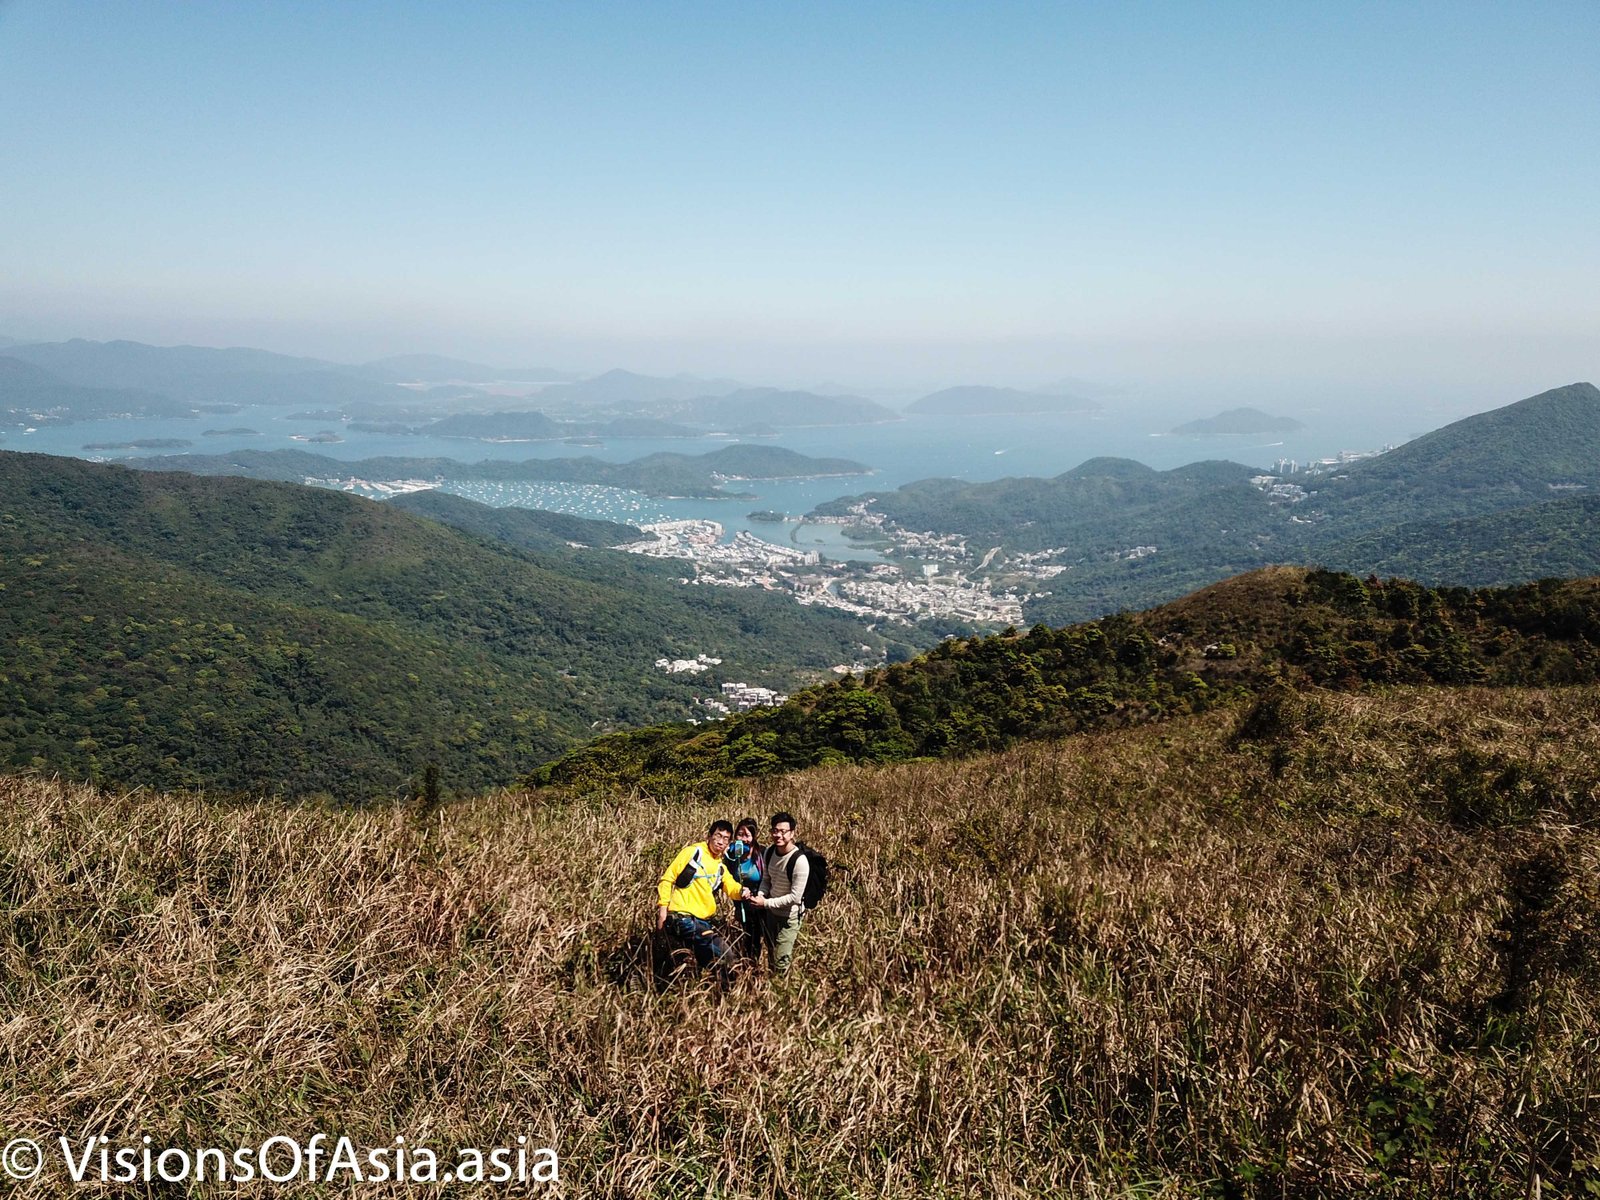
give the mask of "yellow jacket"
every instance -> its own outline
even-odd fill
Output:
[[[720,860],[714,856],[705,841],[688,845],[679,851],[658,881],[658,903],[672,913],[681,913],[705,919],[715,916],[719,889],[732,898],[738,897],[739,886],[731,872],[726,872]],[[674,888],[675,879],[691,861],[697,862],[693,881],[685,888]]]

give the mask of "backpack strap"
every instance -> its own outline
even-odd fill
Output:
[[[673,881],[673,889],[680,889],[689,887],[700,873],[699,869],[702,863],[701,849],[697,845],[686,866]],[[689,878],[682,882],[685,872],[689,873]]]
[[[802,843],[797,842],[787,855],[769,860],[769,869],[774,868],[781,863],[788,879],[791,892],[793,888],[792,865],[795,857],[805,851]]]

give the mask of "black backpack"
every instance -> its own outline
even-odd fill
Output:
[[[805,856],[809,864],[809,870],[803,899],[805,908],[808,912],[817,907],[825,896],[829,881],[829,866],[827,858],[818,851],[801,842],[796,849]]]

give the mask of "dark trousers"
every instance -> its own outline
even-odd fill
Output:
[[[744,936],[738,947],[739,953],[750,958],[759,958],[764,938],[765,923],[763,911],[751,904],[741,902],[737,907],[738,920]]]
[[[729,948],[708,920],[680,913],[669,913],[665,928],[688,944],[694,953],[698,965],[702,968],[718,962],[729,953]]]

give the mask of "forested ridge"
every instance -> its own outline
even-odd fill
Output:
[[[1551,581],[1509,589],[1433,589],[1402,580],[1381,581],[1319,570],[1274,567],[1226,581],[1165,607],[1069,626],[948,640],[918,659],[805,690],[780,707],[744,713],[712,726],[668,725],[610,735],[532,773],[529,782],[585,791],[635,787],[663,795],[729,788],[734,781],[833,763],[891,762],[1001,749],[1017,742],[1169,718],[1277,689],[1408,684],[1548,685],[1600,681],[1600,580]]]
[[[0,452],[0,764],[119,783],[367,797],[405,790],[428,762],[438,763],[449,787],[479,787],[506,781],[597,729],[627,727],[688,713],[692,696],[716,684],[662,675],[654,659],[706,652],[725,659],[728,671],[786,686],[854,657],[877,638],[856,621],[754,591],[682,588],[668,566],[617,553],[571,549],[565,541],[598,540],[614,527],[569,518],[503,517],[460,500],[445,502],[446,519],[477,526],[472,534],[394,508],[326,490],[239,479],[138,472],[71,459]]]

